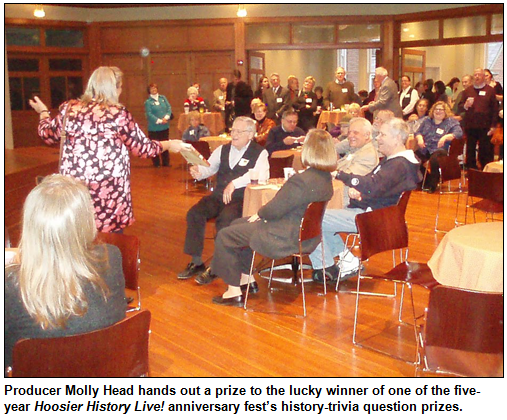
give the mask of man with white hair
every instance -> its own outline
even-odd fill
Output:
[[[355,216],[364,212],[395,205],[404,191],[415,189],[418,183],[423,179],[419,170],[420,164],[413,151],[405,149],[405,144],[409,134],[408,126],[406,122],[399,118],[395,118],[382,125],[378,139],[379,152],[386,157],[369,173],[363,176],[338,170],[336,178],[344,182],[349,188],[350,203],[346,209],[327,209],[323,219],[322,227],[323,241],[310,256],[313,268],[313,281],[323,282],[322,273],[322,266],[326,267],[326,281],[336,281],[339,271],[334,260],[335,255],[340,257],[341,277],[345,277],[355,274],[359,267],[359,259],[351,254],[345,247],[343,240],[337,232],[356,233]],[[322,245],[325,252],[325,261],[322,261]]]
[[[324,102],[324,107],[328,110],[331,103],[334,109],[340,109],[343,105],[353,103],[355,98],[354,91],[354,84],[345,78],[346,72],[343,67],[337,67],[335,80],[329,83],[326,87],[323,94]]]
[[[375,115],[381,110],[391,110],[398,119],[403,117],[402,109],[399,102],[397,86],[393,80],[388,77],[388,71],[382,67],[378,67],[375,71],[375,79],[380,85],[378,93],[373,101],[361,107],[363,112],[369,111]]]
[[[342,156],[338,161],[337,166],[337,171],[342,171],[346,173],[353,173],[357,175],[365,175],[370,172],[378,165],[379,159],[376,147],[372,141],[372,125],[367,119],[360,117],[351,119],[347,139],[336,144],[336,150],[338,154]],[[348,189],[347,185],[344,189],[344,199],[343,204],[345,208],[349,203]]]

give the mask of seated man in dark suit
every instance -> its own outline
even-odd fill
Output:
[[[375,169],[366,175],[360,175],[338,171],[336,178],[344,182],[349,189],[350,204],[345,209],[328,209],[325,213],[322,226],[323,241],[310,256],[314,271],[312,280],[323,283],[322,274],[323,263],[326,268],[326,280],[336,281],[339,270],[335,264],[334,257],[340,256],[341,276],[350,276],[357,272],[359,265],[359,259],[351,254],[345,247],[343,240],[335,232],[343,232],[352,233],[357,232],[355,221],[355,216],[361,213],[389,206],[396,205],[402,192],[409,190],[414,190],[422,178],[419,168],[420,164],[413,151],[405,149],[405,144],[409,134],[407,123],[399,118],[393,118],[381,126],[378,142],[379,150],[385,157]],[[324,246],[324,263],[322,259],[322,246]]]
[[[272,87],[264,90],[263,97],[263,102],[267,105],[268,109],[267,117],[273,120],[278,124],[283,113],[283,112],[287,111],[291,105],[289,89],[280,86],[280,78],[277,73],[273,73],[270,78]]]
[[[270,155],[277,150],[286,150],[298,147],[304,142],[305,133],[301,128],[297,127],[298,119],[298,114],[294,111],[286,111],[283,115],[281,125],[275,127],[270,130],[266,143],[266,149]]]
[[[216,229],[217,233],[223,228],[229,226],[232,221],[242,216],[244,191],[246,186],[250,181],[249,169],[254,169],[258,171],[260,179],[269,179],[268,155],[264,148],[252,140],[256,132],[256,122],[249,117],[238,117],[234,122],[231,132],[232,142],[219,147],[211,155],[209,161],[209,167],[199,165],[190,167],[190,173],[194,179],[201,180],[217,174],[216,187],[212,194],[203,198],[187,212],[187,228],[184,249],[184,253],[191,256],[192,260],[183,271],[178,274],[178,279],[183,280],[199,275],[196,281],[200,284],[210,283],[215,277],[205,266],[202,260],[202,255],[204,244],[205,226],[209,219],[216,218]]]

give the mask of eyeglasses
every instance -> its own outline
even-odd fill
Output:
[[[232,129],[231,132],[231,134],[242,134],[246,132],[248,132],[251,130],[244,130]]]
[[[433,111],[445,112],[445,109],[441,108],[437,108]]]

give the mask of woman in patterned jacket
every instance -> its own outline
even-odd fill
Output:
[[[49,145],[59,141],[63,122],[65,122],[66,141],[63,145],[59,170],[61,174],[74,177],[85,182],[89,189],[94,203],[96,225],[98,230],[104,232],[120,232],[135,221],[133,214],[130,181],[130,162],[129,153],[142,158],[154,157],[164,151],[178,152],[181,147],[181,141],[152,141],[144,134],[127,109],[118,102],[122,89],[122,72],[116,67],[98,67],[91,76],[84,94],[79,100],[71,100],[62,104],[56,117],[52,119],[46,105],[37,97],[30,101],[30,106],[40,115],[38,134]]]

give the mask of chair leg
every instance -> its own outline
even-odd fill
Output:
[[[322,242],[321,250],[322,248],[322,259],[323,265],[322,270],[324,282],[324,295],[328,294],[327,293],[326,276],[324,260],[325,262],[324,247],[323,243]],[[337,280],[337,287],[338,285],[338,278]],[[322,241],[323,242],[323,237],[322,239],[321,237]],[[302,280],[303,282],[303,277]]]
[[[441,191],[439,191],[438,199],[437,204],[437,209],[435,222],[435,226],[434,228],[435,232],[436,232],[440,231],[438,229],[439,211],[441,195]]]
[[[303,270],[303,261],[301,253],[299,256],[301,283],[302,290],[303,308],[303,316],[306,317],[306,310],[305,291],[304,283]],[[325,282],[325,277],[324,279],[324,284]]]
[[[251,266],[248,281],[247,288],[245,296],[244,309],[245,311],[247,308],[247,304],[249,293],[250,284],[252,279],[253,272],[253,268],[255,259],[256,252],[254,250],[253,253],[251,262]]]
[[[360,289],[361,272],[361,268],[359,268],[358,278],[357,281],[356,302],[354,319],[353,334],[353,344],[357,344],[356,336],[357,332],[357,328],[358,314],[359,307]]]
[[[270,275],[268,283],[268,289],[271,290],[272,277],[273,277],[274,266],[275,260],[272,260],[272,262],[270,270]]]

